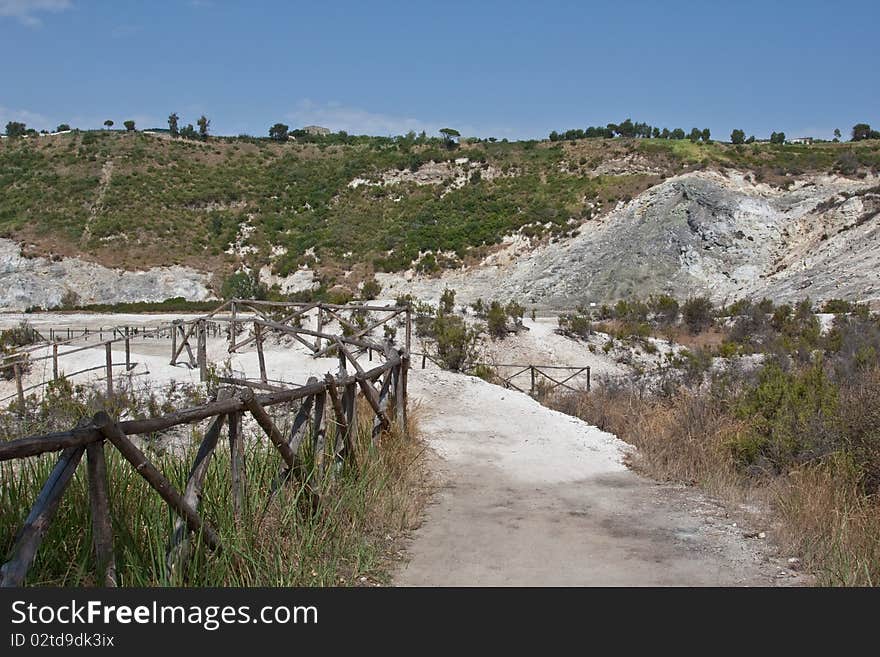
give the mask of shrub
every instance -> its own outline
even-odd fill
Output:
[[[374,277],[371,277],[363,282],[361,289],[361,298],[365,300],[375,299],[381,293],[382,287]]]
[[[464,319],[456,315],[438,312],[433,323],[433,335],[436,341],[437,355],[439,360],[444,368],[453,371],[463,371],[475,360],[479,331],[473,328],[468,327]]]
[[[571,337],[587,339],[592,333],[592,323],[588,315],[577,313],[559,315],[558,322],[559,328],[562,333]]]
[[[689,298],[682,307],[682,316],[685,324],[690,332],[693,334],[699,333],[712,325],[714,317],[714,309],[712,304],[708,297],[702,296]]]
[[[491,367],[482,363],[478,363],[470,370],[470,374],[490,383],[494,383],[498,381],[498,376],[496,371]]]
[[[244,271],[240,271],[232,274],[224,280],[221,290],[221,294],[224,299],[238,298],[243,299],[256,299],[261,300],[266,298],[268,291],[265,285],[259,281],[258,275],[254,272],[250,273]]]
[[[494,338],[505,338],[508,332],[507,319],[508,321],[508,315],[504,307],[498,301],[492,301],[487,314],[487,328],[490,335]]]
[[[439,311],[445,314],[450,314],[454,311],[455,293],[455,289],[445,288],[440,298],[440,302]]]
[[[737,408],[738,415],[749,422],[749,431],[741,437],[743,442],[732,445],[740,465],[770,466],[776,474],[796,463],[811,460],[829,453],[837,441],[836,428],[839,392],[837,386],[828,378],[822,358],[816,358],[813,363],[802,371],[786,372],[777,364],[771,362],[760,371],[757,384],[744,395]]]
[[[679,304],[676,299],[668,295],[665,294],[657,296],[649,297],[648,306],[653,315],[655,320],[662,326],[669,326],[677,322],[679,314]]]

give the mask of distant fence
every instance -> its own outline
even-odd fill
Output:
[[[465,373],[472,373],[481,367],[490,368],[494,373],[503,387],[516,390],[534,396],[541,391],[549,391],[558,388],[562,388],[572,391],[578,390],[570,385],[577,377],[585,375],[585,384],[587,392],[591,390],[591,366],[566,366],[535,364],[520,364],[476,362],[471,364],[465,369]],[[425,369],[428,360],[440,367],[444,367],[435,358],[424,352],[413,352],[412,356],[421,356],[421,369]],[[529,373],[530,386],[526,390],[524,384],[514,383],[514,379]],[[498,368],[509,368],[515,370],[512,374],[502,375],[498,373]],[[562,376],[556,373],[563,372]]]

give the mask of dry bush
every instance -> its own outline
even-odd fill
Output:
[[[737,472],[730,456],[730,443],[743,428],[742,422],[731,417],[721,403],[696,393],[683,391],[671,398],[653,397],[632,389],[600,387],[589,393],[582,392],[557,396],[551,404],[557,409],[577,416],[605,431],[615,434],[639,449],[630,459],[631,466],[657,479],[682,481],[692,484],[699,484],[718,492],[730,492],[743,477]]]
[[[742,444],[752,440],[761,423],[754,417],[736,413],[734,400],[741,398],[741,391],[723,394],[679,388],[675,394],[666,397],[649,395],[633,387],[600,386],[591,393],[581,392],[552,397],[548,403],[559,410],[577,416],[639,448],[631,458],[631,466],[655,478],[697,484],[729,501],[753,500],[768,510],[784,547],[801,556],[806,569],[816,574],[819,585],[880,585],[880,367],[862,371],[841,386],[838,404],[839,414],[832,418],[830,450],[821,450],[806,460],[791,459],[781,463],[781,469],[754,469],[736,460]],[[797,439],[808,445],[820,438],[804,427]]]
[[[780,539],[787,548],[802,556],[805,566],[816,573],[820,585],[852,586],[875,586],[880,584],[880,507],[876,498],[862,494],[859,472],[845,459],[833,459],[819,465],[800,468],[777,482],[774,488]]]

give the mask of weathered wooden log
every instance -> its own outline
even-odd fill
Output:
[[[256,341],[256,346],[261,380],[263,383],[267,383],[267,375],[263,347],[262,326],[256,322],[254,326]]]
[[[117,581],[115,559],[113,545],[113,537],[107,472],[104,448],[104,441],[95,441],[86,446],[90,509],[92,522],[93,546],[95,556],[97,581],[104,587],[116,587]]]
[[[239,397],[245,406],[278,450],[285,462],[288,468],[293,469],[295,462],[295,456],[289,445],[268,414],[263,406],[258,401],[252,390],[246,389],[240,393]]]
[[[288,443],[295,455],[297,455],[308,428],[308,422],[312,408],[315,402],[315,396],[311,395],[304,400],[295,417],[290,432]],[[313,386],[318,384],[318,380],[315,376],[308,378],[307,385]]]
[[[177,319],[172,323],[171,336],[172,340],[171,349],[171,354],[170,366],[176,366],[176,360],[178,352],[177,349]]]
[[[26,407],[22,379],[22,367],[17,361],[13,366],[13,371],[15,380],[19,410],[19,414],[23,416],[26,411]]]
[[[357,403],[357,383],[350,383],[345,385],[343,396],[343,403],[348,431],[346,438],[347,442],[345,452],[347,458],[353,459],[356,454],[356,449],[358,426]]]
[[[207,380],[207,332],[205,320],[199,320],[198,324],[197,341],[197,361],[200,377],[200,381],[203,382]]]
[[[269,495],[267,499],[267,507],[283,484],[292,476],[297,480],[301,480],[303,476],[299,451],[308,429],[308,421],[310,417],[315,396],[309,396],[304,399],[294,419],[288,440],[288,444],[294,455],[295,463],[293,468],[282,466],[271,484]],[[309,385],[317,383],[317,377],[311,377],[307,380]]]
[[[315,341],[315,345],[314,347],[316,352],[321,349],[321,337],[323,325],[323,307],[319,304],[317,308],[316,323],[316,332],[317,336]]]
[[[382,431],[390,429],[390,422],[387,416],[387,411],[389,400],[390,385],[392,378],[392,370],[389,370],[385,375],[378,397],[378,410],[375,417],[372,432],[372,439],[375,442]],[[375,388],[370,384],[368,384],[370,389],[375,393]]]
[[[23,526],[19,532],[9,560],[0,569],[0,587],[18,587],[22,584],[44,536],[58,507],[60,500],[80,461],[84,451],[84,447],[75,447],[64,450],[42,488],[27,517]]]
[[[363,328],[359,328],[332,311],[328,309],[326,312],[353,331],[352,335],[344,336],[348,341],[352,342],[368,334],[376,328],[385,324],[403,311],[402,309],[394,312],[368,326]],[[334,347],[332,342],[326,347],[318,351],[315,355],[316,358],[321,356]]]
[[[401,430],[405,436],[409,437],[408,424],[408,373],[410,366],[409,352],[405,352],[402,356],[402,361],[400,366],[399,393],[399,411],[400,415],[398,419],[401,425]]]
[[[232,494],[233,516],[236,522],[240,522],[244,508],[246,496],[246,467],[244,438],[242,430],[242,413],[233,413],[228,415],[229,429],[228,435],[230,452],[230,470]]]
[[[135,469],[175,512],[184,518],[190,530],[197,534],[201,533],[206,543],[212,550],[219,551],[221,547],[219,536],[209,523],[203,520],[191,505],[184,501],[182,496],[167,479],[126,436],[119,427],[105,412],[101,411],[94,416],[93,423],[106,439],[110,440]]]
[[[323,391],[315,395],[314,400],[311,437],[311,445],[315,464],[320,480],[323,473],[324,463],[325,441],[326,434],[325,409],[327,392]]]
[[[125,368],[126,372],[131,371],[130,345],[130,329],[127,325],[125,328],[125,338],[124,342],[125,348]]]
[[[36,436],[30,436],[0,443],[0,461],[32,456],[73,446],[83,446],[90,442],[101,438],[101,433],[91,426],[66,431]],[[119,427],[125,435],[154,433],[179,425],[192,423],[212,416],[244,410],[244,406],[240,398],[234,397],[228,400],[213,402],[167,414],[161,417],[139,420],[132,420],[119,423]],[[268,393],[257,398],[261,405],[268,406],[306,398],[324,390],[325,383],[315,381],[294,389]],[[397,360],[384,363],[365,372],[357,365],[359,371],[357,375],[348,377],[339,384],[357,383],[363,388],[364,381],[373,392],[377,406],[378,400],[375,389],[367,383],[397,364]],[[351,363],[352,356],[346,352]]]
[[[411,353],[412,321],[412,304],[407,301],[405,315],[405,353],[408,360]]]
[[[218,415],[206,431],[188,476],[182,499],[197,512],[200,504],[201,493],[210,463],[219,439],[224,421],[227,416]],[[190,551],[189,534],[185,521],[179,516],[175,521],[172,535],[166,555],[166,564],[172,582],[182,573],[189,558]]]
[[[296,335],[300,334],[317,337],[327,340],[333,344],[340,340],[344,344],[349,344],[363,348],[373,348],[381,351],[383,347],[380,343],[373,341],[366,340],[313,331],[308,329],[288,326],[265,320],[254,320],[254,322],[287,334]],[[311,346],[310,347],[313,351],[323,353]]]
[[[106,375],[106,393],[108,397],[112,397],[113,393],[113,376],[112,369],[113,365],[112,360],[112,345],[108,341],[105,345]]]
[[[336,424],[336,437],[334,447],[334,455],[337,457],[343,457],[348,443],[348,430],[347,421],[343,405],[336,387],[336,382],[334,378],[330,373],[325,374],[325,382],[327,385],[327,393],[330,399],[334,412]]]
[[[338,346],[355,368],[357,372],[355,378],[363,393],[367,401],[373,410],[382,429],[387,430],[390,428],[390,422],[384,412],[380,404],[380,397],[361,366],[348,350],[339,341]],[[397,364],[393,361],[386,361],[386,366],[390,363]]]

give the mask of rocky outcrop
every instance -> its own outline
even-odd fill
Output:
[[[379,279],[388,294],[412,293],[419,297],[435,298],[446,285],[457,290],[457,300],[470,301],[478,298],[515,299],[544,307],[569,308],[579,304],[667,292],[679,297],[706,293],[717,301],[766,296],[779,300],[793,300],[808,296],[814,299],[837,297],[861,300],[880,300],[880,283],[875,275],[880,268],[880,196],[876,177],[857,180],[827,175],[804,178],[784,189],[769,187],[741,174],[701,171],[667,179],[597,220],[584,222],[575,237],[546,245],[507,260],[493,256],[498,264],[451,272],[438,279],[384,275]]]
[[[21,311],[31,307],[52,308],[60,307],[66,294],[74,293],[80,304],[110,303],[144,301],[160,301],[175,297],[183,297],[189,300],[206,300],[213,297],[208,285],[208,275],[184,266],[155,267],[145,271],[127,271],[112,269],[76,258],[66,258],[55,261],[44,257],[26,258],[22,256],[20,245],[8,239],[0,239],[0,311]]]

